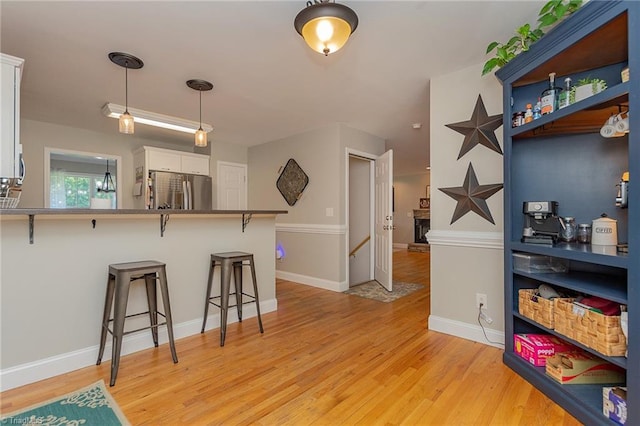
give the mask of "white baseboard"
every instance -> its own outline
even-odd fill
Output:
[[[408,247],[408,243],[393,243],[393,248],[396,249],[407,249]]]
[[[504,349],[504,331],[490,329],[485,327],[486,334],[490,342],[486,339],[480,326],[440,317],[432,315],[430,315],[428,328],[431,330],[451,335],[469,340]]]
[[[327,280],[293,273],[289,272],[276,270],[276,278],[282,279],[315,287],[338,292],[342,292],[348,290],[349,287],[347,282],[340,282]]]
[[[0,371],[0,391],[4,391],[96,364],[98,354],[99,344],[90,347],[63,354],[8,368]],[[121,355],[122,356],[154,347],[149,331],[142,331],[124,337]],[[200,318],[173,325],[174,336],[178,358],[180,357],[180,344],[177,340],[186,337],[199,334],[203,325]],[[261,314],[277,311],[277,298],[260,302]],[[215,315],[208,315],[206,331],[220,327],[219,311]],[[251,318],[257,315],[255,304],[243,306],[243,318]],[[168,343],[168,338],[165,327],[159,329],[158,338],[159,344]],[[112,346],[109,338],[102,358],[102,362],[110,360]],[[229,308],[228,323],[237,322],[236,308]],[[169,348],[167,348],[168,360],[170,360]]]

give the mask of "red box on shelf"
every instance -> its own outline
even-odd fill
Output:
[[[546,334],[516,334],[514,337],[514,352],[535,366],[545,366],[547,358],[559,352],[564,352],[576,349],[576,347],[554,336]]]

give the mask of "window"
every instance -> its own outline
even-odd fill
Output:
[[[89,208],[91,205],[91,198],[111,199],[111,208],[116,208],[116,200],[115,193],[101,193],[97,190],[103,186],[104,175],[85,173],[69,172],[65,170],[52,168],[50,176],[50,208]]]

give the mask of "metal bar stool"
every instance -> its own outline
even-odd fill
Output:
[[[96,365],[100,365],[106,343],[107,331],[113,335],[110,386],[114,386],[118,371],[123,336],[128,334],[147,329],[151,329],[152,336],[155,347],[158,347],[158,327],[166,324],[173,363],[178,362],[175,348],[165,264],[157,261],[140,261],[136,262],[113,264],[109,265],[109,271],[101,331],[100,346]],[[130,284],[134,281],[141,279],[145,280],[148,307],[148,311],[134,314],[126,315]],[[124,332],[124,319],[149,314],[150,326]],[[157,311],[157,300],[156,281],[159,285],[164,306],[164,313]],[[165,322],[158,324],[158,314],[165,318]],[[115,293],[115,304],[113,308],[113,318],[110,318],[114,297]],[[109,329],[109,322],[113,322],[113,329]]]
[[[253,254],[242,252],[226,252],[213,254],[211,256],[203,322],[201,333],[204,333],[208,314],[209,304],[212,304],[220,308],[221,315],[220,326],[220,346],[224,346],[227,322],[227,313],[229,307],[237,307],[238,321],[242,322],[242,305],[255,302],[260,333],[264,332],[261,318],[258,292],[254,260]],[[242,283],[242,267],[249,266],[251,271],[253,284],[254,295],[250,295],[243,292]],[[214,273],[214,269],[217,265],[221,267],[220,286],[220,296],[211,296],[211,292]],[[233,268],[235,292],[230,294],[230,290],[231,272]],[[235,295],[236,304],[229,306],[229,295]],[[243,295],[249,299],[244,301]]]

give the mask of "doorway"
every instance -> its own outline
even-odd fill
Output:
[[[348,225],[348,232],[346,237],[347,253],[347,276],[349,287],[369,281],[375,280],[388,290],[392,290],[393,257],[392,248],[393,215],[392,210],[392,177],[393,171],[391,150],[379,156],[347,149],[346,174],[346,214]]]

